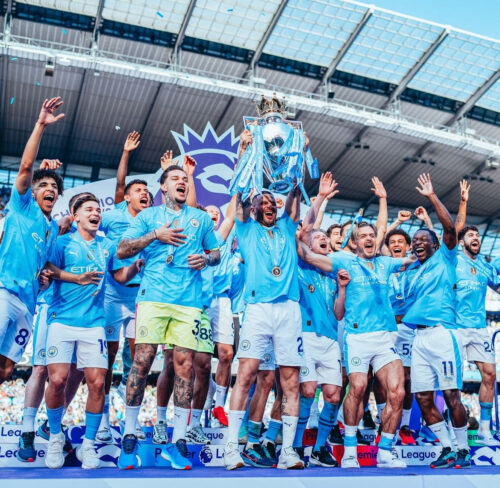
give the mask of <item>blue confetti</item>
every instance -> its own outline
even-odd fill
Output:
[[[36,86],[40,86],[40,82],[37,81],[36,84]]]
[[[157,14],[160,18],[164,18],[164,15],[160,12],[158,10]]]
[[[15,61],[19,58],[16,57],[13,57],[12,56],[11,61]]]
[[[234,9],[233,8],[229,8],[228,10],[227,8],[227,12],[233,12]]]
[[[62,30],[63,34],[67,34],[67,31],[63,28]]]
[[[16,97],[12,97],[10,101],[11,106],[14,102],[15,98]]]

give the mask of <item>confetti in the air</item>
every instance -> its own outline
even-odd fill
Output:
[[[116,131],[118,131],[122,128],[120,126],[116,125],[115,128]]]
[[[40,82],[38,81],[34,84],[36,84],[36,86],[40,86]]]
[[[62,32],[63,34],[67,34],[67,32],[63,27]]]
[[[13,57],[12,56],[11,61],[15,61],[19,58],[16,57]]]
[[[164,15],[160,12],[158,10],[157,14],[160,18],[164,18]]]
[[[228,10],[227,8],[227,12],[233,12],[234,9],[233,8],[229,8]]]
[[[15,98],[16,97],[12,97],[10,101],[11,106],[14,102]]]

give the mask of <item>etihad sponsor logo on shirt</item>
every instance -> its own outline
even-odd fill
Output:
[[[96,271],[100,271],[100,268],[94,265],[88,265],[86,266],[74,266],[70,267],[70,272],[76,274],[82,274],[87,272]]]

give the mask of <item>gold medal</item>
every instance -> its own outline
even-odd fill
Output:
[[[374,269],[374,266],[372,262],[366,262],[367,266],[372,270]]]
[[[308,286],[308,290],[310,293],[314,293],[315,292],[315,288],[313,284],[309,284]]]
[[[171,254],[169,255],[168,255],[166,259],[166,263],[169,264],[173,261],[173,257],[175,257]]]
[[[477,271],[475,267],[471,267],[470,270],[472,275],[477,275]]]
[[[274,266],[272,269],[272,273],[274,277],[278,277],[280,276],[282,272],[280,267],[278,266]]]

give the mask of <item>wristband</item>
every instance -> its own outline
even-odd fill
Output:
[[[157,236],[156,231],[154,228],[153,231],[156,241],[158,239]]]

